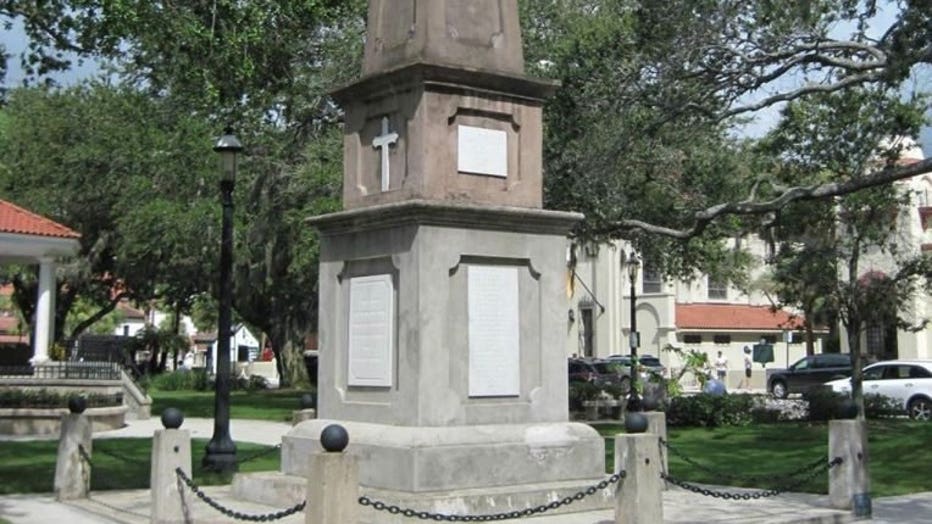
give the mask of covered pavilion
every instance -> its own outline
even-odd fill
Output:
[[[56,286],[55,269],[57,261],[63,258],[73,256],[78,252],[80,235],[67,227],[4,200],[0,200],[0,264],[6,264],[39,265],[38,292],[35,315],[31,322],[33,337],[33,354],[31,361],[34,365],[49,361],[49,346],[54,339]]]

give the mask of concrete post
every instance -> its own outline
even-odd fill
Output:
[[[180,467],[190,479],[192,472],[190,434],[189,430],[171,429],[164,429],[155,431],[152,448],[150,482],[152,508],[151,519],[152,524],[179,524],[188,522],[186,504],[192,499],[185,494],[186,487],[180,483],[175,470]]]
[[[622,470],[626,471],[626,477],[619,482],[615,502],[615,524],[652,524],[663,522],[661,464],[659,437],[649,433],[619,435],[615,437],[615,471]]]
[[[79,446],[83,447],[89,457],[92,452],[92,427],[89,418],[83,414],[70,413],[62,416],[60,436],[54,481],[54,489],[56,500],[63,501],[87,497],[90,487],[91,466],[81,455]]]
[[[869,492],[870,482],[868,466],[869,460],[867,443],[866,422],[862,420],[831,420],[829,428],[829,460],[839,457],[843,460],[841,464],[829,470],[829,495],[832,506],[839,509],[852,509],[857,517],[869,517],[871,513]]]
[[[668,438],[667,432],[666,417],[664,412],[643,412],[642,414],[646,417],[648,422],[647,433],[655,435],[666,442]],[[668,454],[667,449],[661,445],[659,450],[662,463],[662,470],[665,474],[669,473],[668,464]],[[662,482],[663,488],[667,489],[666,482]]]
[[[306,409],[296,410],[292,412],[292,424],[296,425],[307,420],[317,419],[316,413],[316,409],[312,408],[308,408]]]
[[[358,485],[358,463],[356,457],[339,452],[323,452],[312,455],[310,463],[307,491],[306,524],[328,524],[337,523],[354,524],[359,521]]]

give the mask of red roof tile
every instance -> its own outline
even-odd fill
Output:
[[[727,304],[676,304],[676,329],[771,330],[796,329],[802,325],[802,319],[783,310],[772,311],[771,307]]]
[[[67,238],[81,238],[78,233],[62,225],[6,201],[0,199],[0,233],[22,234],[46,237]]]

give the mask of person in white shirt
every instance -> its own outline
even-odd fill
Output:
[[[722,383],[728,385],[726,380],[728,367],[727,364],[727,360],[723,355],[722,351],[718,351],[718,356],[715,362],[715,366],[717,377]]]

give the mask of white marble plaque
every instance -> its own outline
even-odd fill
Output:
[[[503,177],[508,177],[508,137],[505,131],[458,125],[458,172]]]
[[[391,387],[393,380],[394,302],[394,288],[391,274],[350,278],[348,353],[348,386]]]
[[[468,339],[469,361],[469,397],[520,396],[520,353],[518,287],[518,267],[468,266]]]

